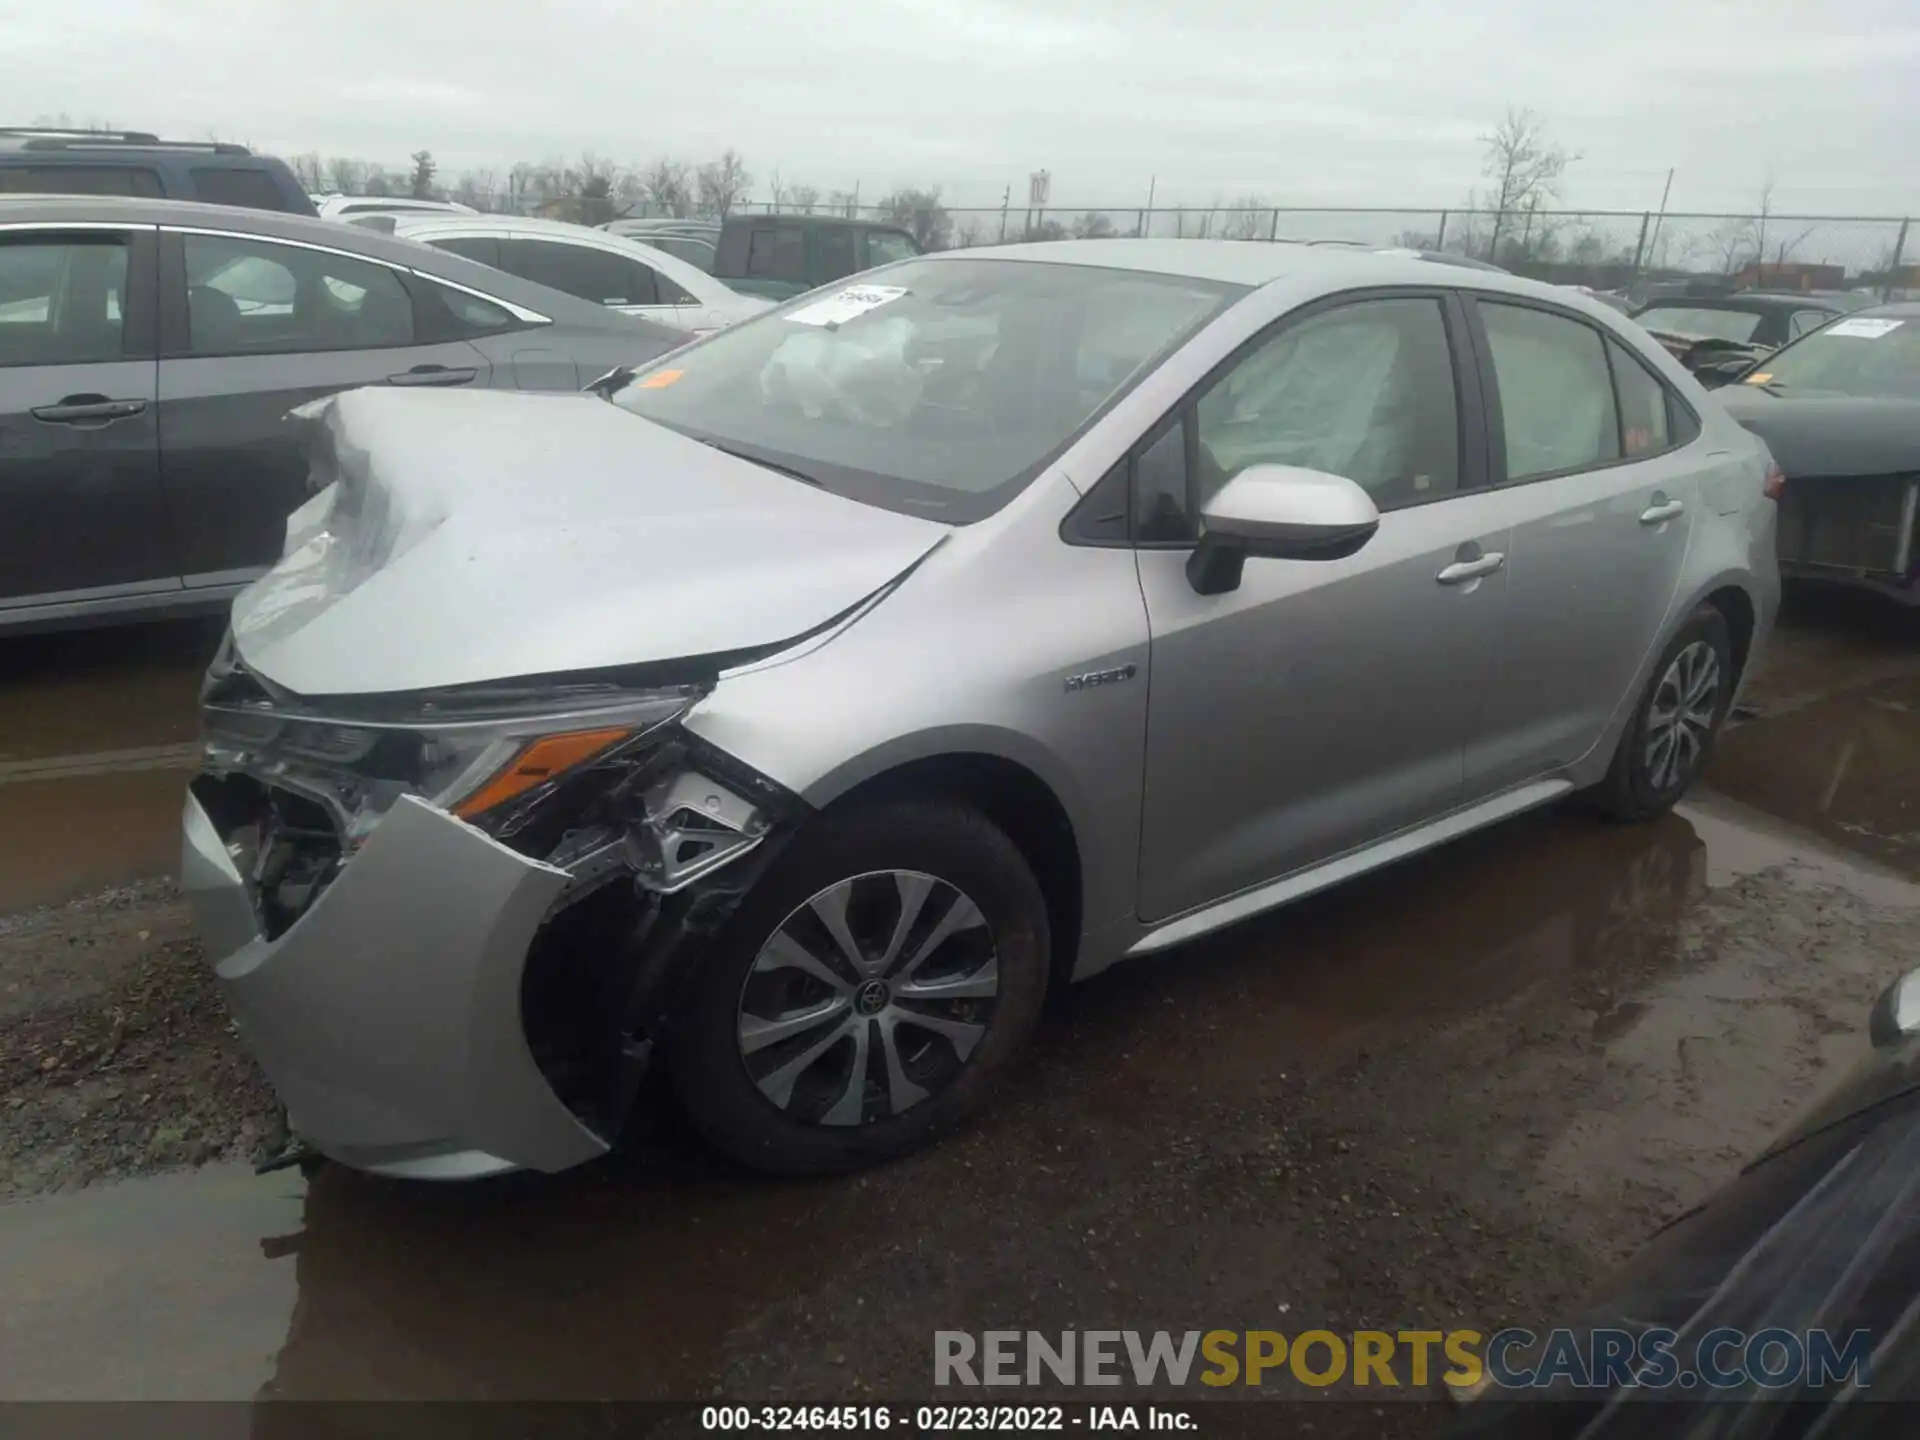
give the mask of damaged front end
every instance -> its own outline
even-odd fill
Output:
[[[521,1166],[557,1170],[603,1151],[621,1130],[690,958],[719,931],[805,807],[793,796],[686,732],[677,722],[702,697],[712,678],[660,673],[559,678],[526,685],[314,702],[284,692],[247,669],[225,646],[203,692],[204,768],[188,799],[185,884],[244,1033],[284,1101],[295,1134],[335,1160],[388,1174],[455,1178]]]

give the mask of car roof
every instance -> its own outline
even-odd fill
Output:
[[[1662,295],[1649,300],[1645,308],[1712,309],[1757,313],[1786,308],[1801,309],[1810,308],[1833,309],[1847,307],[1837,306],[1833,295],[1815,292],[1747,291],[1728,294],[1704,295]]]
[[[1909,300],[1876,305],[1853,312],[1853,316],[1861,318],[1920,319],[1920,301]]]
[[[0,154],[83,153],[110,157],[127,151],[149,156],[156,152],[179,152],[204,157],[256,157],[247,146],[232,142],[216,141],[170,141],[148,132],[132,131],[78,130],[56,127],[0,126]]]
[[[793,225],[833,225],[869,229],[879,229],[911,233],[906,226],[889,220],[856,218],[826,213],[752,211],[730,213],[723,223],[774,222]]]
[[[166,199],[64,195],[0,195],[0,225],[45,224],[86,224],[169,225],[297,242],[362,255],[408,269],[419,269],[568,324],[607,328],[609,314],[620,328],[637,324],[664,334],[645,322],[606,311],[604,307],[408,239],[318,217]],[[446,216],[455,223],[470,217]]]
[[[1344,245],[1200,239],[1145,239],[1115,238],[1034,242],[939,252],[923,258],[931,260],[1000,259],[1118,269],[1257,287],[1283,279],[1303,276],[1356,284],[1443,285],[1535,295],[1565,304],[1569,292],[1494,269],[1440,264],[1411,253],[1387,253]]]

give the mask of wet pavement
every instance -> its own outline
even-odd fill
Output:
[[[799,1184],[746,1177],[708,1158],[668,1119],[619,1160],[579,1172],[445,1189],[391,1184],[333,1169],[261,1177],[221,1164],[0,1206],[0,1398],[472,1398],[925,1395],[934,1329],[1538,1323],[1752,1154],[1863,1048],[1866,1004],[1896,971],[1920,962],[1920,626],[1841,596],[1794,607],[1748,718],[1722,737],[1708,789],[1651,826],[1609,827],[1570,807],[1532,815],[1159,959],[1117,969],[1078,989],[996,1111],[937,1150],[862,1176]],[[0,691],[0,875],[16,890],[0,911],[170,864],[180,773],[120,760],[77,774],[101,750],[151,756],[191,739],[190,695],[211,634],[88,641],[91,662],[28,657]],[[50,839],[15,804],[21,794],[73,822]],[[58,759],[64,771],[21,779],[18,767]],[[118,818],[110,844],[99,833],[97,802]]]

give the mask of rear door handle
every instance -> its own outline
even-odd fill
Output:
[[[139,415],[146,410],[148,401],[141,399],[110,399],[92,396],[71,396],[56,404],[32,408],[31,413],[35,418],[47,423],[68,424],[106,423]]]
[[[1678,500],[1658,501],[1640,514],[1639,521],[1642,525],[1655,525],[1674,518],[1682,514],[1685,508],[1684,503]]]
[[[437,365],[421,365],[404,372],[388,376],[388,383],[398,386],[456,386],[471,382],[478,373],[475,367],[449,367]]]
[[[1438,583],[1445,585],[1458,585],[1490,575],[1502,568],[1505,558],[1503,552],[1489,552],[1476,559],[1455,562],[1442,569],[1436,576]]]

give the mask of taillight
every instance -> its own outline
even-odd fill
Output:
[[[1770,462],[1767,467],[1762,487],[1764,496],[1770,500],[1777,501],[1782,497],[1787,476],[1777,463]]]

